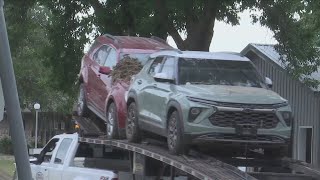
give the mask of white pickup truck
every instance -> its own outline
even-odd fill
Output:
[[[118,149],[96,144],[90,144],[78,141],[78,133],[73,134],[65,134],[54,136],[45,146],[42,150],[41,153],[30,159],[33,179],[38,180],[105,180],[132,179],[132,176],[129,158],[129,153],[123,150]]]

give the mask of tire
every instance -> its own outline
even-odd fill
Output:
[[[167,140],[169,151],[172,154],[176,155],[183,154],[181,153],[187,154],[189,150],[189,147],[184,144],[183,138],[183,134],[181,121],[179,115],[177,111],[173,111],[170,115],[168,121],[168,125],[167,132],[168,132],[167,136]]]
[[[126,138],[127,138],[129,142],[139,143],[141,141],[141,137],[138,122],[138,112],[137,107],[135,102],[133,102],[128,106],[127,113],[126,130]]]
[[[289,148],[289,144],[288,146],[284,146],[275,148],[268,148],[264,149],[264,155],[267,157],[274,158],[278,158],[289,157],[290,155]]]
[[[117,112],[115,104],[112,102],[108,107],[106,117],[107,118],[106,129],[107,139],[117,139],[119,138],[118,133],[118,122],[116,112]]]
[[[79,93],[77,105],[77,115],[81,117],[89,117],[90,112],[87,106],[86,101],[86,97],[85,88],[84,84],[80,84],[80,88]]]

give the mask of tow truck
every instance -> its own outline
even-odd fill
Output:
[[[144,139],[141,144],[131,143],[126,140],[110,140],[97,131],[95,136],[93,132],[88,132],[80,136],[78,133],[70,134],[64,134],[53,137],[36,158],[31,159],[31,164],[32,174],[36,177],[48,177],[46,179],[109,179],[115,178],[122,179],[190,179],[213,180],[221,179],[236,180],[240,179],[247,180],[253,180],[257,179],[262,180],[315,180],[320,179],[320,170],[304,162],[295,160],[288,158],[265,158],[257,152],[248,152],[247,156],[233,155],[224,155],[213,153],[204,152],[198,149],[192,149],[188,155],[171,155],[166,147],[166,144],[160,140],[152,139]],[[43,165],[41,161],[46,153],[51,141],[56,139],[58,143],[56,148],[52,152],[52,157],[49,164]],[[72,139],[72,144],[68,147],[62,148],[61,143],[64,139]],[[81,117],[77,117],[77,125],[81,127],[82,122],[86,122],[91,120]],[[65,159],[58,158],[58,152],[60,148],[65,149]],[[78,155],[81,148],[85,145],[87,149],[85,152],[90,154],[82,156]],[[74,167],[80,163],[81,167]]]

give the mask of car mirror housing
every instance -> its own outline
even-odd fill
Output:
[[[266,77],[265,80],[265,82],[268,87],[268,88],[272,88],[273,84],[272,80],[270,78]]]
[[[172,83],[174,82],[174,78],[169,76],[167,73],[157,73],[153,76],[155,80],[155,81],[162,82],[167,82]]]
[[[99,68],[99,73],[107,75],[109,75],[111,72],[112,71],[110,67],[102,66]]]

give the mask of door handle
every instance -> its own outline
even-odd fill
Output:
[[[47,171],[47,169],[44,169],[44,171]]]
[[[139,84],[142,84],[142,80],[139,80],[138,79],[137,84],[141,85]]]
[[[97,77],[100,78],[101,76],[101,74],[98,74]]]
[[[153,84],[154,87],[157,87],[157,84]]]

